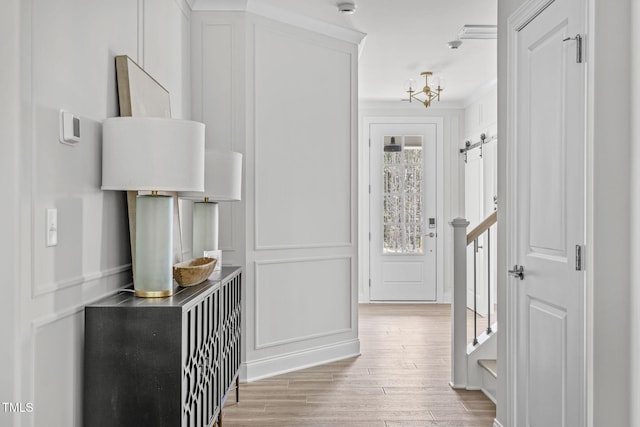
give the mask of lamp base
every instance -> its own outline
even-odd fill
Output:
[[[136,199],[136,239],[134,281],[135,296],[150,298],[157,298],[171,296],[174,290],[172,269],[173,265],[173,196],[145,195],[139,195]]]
[[[197,202],[193,204],[193,237],[192,256],[195,258],[204,256],[204,251],[218,250],[218,222],[219,214],[218,203],[214,202]]]
[[[134,290],[134,295],[138,297],[151,298],[159,298],[168,297],[173,295],[173,290],[153,291]]]

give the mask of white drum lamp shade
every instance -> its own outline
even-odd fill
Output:
[[[152,191],[152,195],[138,195],[136,199],[136,219],[134,285],[136,295],[144,297],[161,297],[173,295],[173,204],[172,197],[155,195],[157,191],[196,191],[204,189],[204,124],[192,121],[162,118],[115,117],[103,121],[102,162],[102,190]]]
[[[102,190],[149,191],[204,191],[204,139],[205,125],[194,121],[163,118],[114,117],[103,121],[103,153]]]
[[[205,153],[205,187],[204,192],[179,192],[180,198],[196,201],[193,207],[193,244],[192,251],[194,257],[203,256],[204,251],[218,251],[218,221],[219,215],[217,202],[226,201],[239,201],[241,197],[242,173],[242,154],[237,152],[217,150],[212,150]]]

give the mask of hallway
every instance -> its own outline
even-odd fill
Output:
[[[359,306],[360,314],[359,332],[362,356],[246,384],[240,384],[240,405],[235,404],[232,394],[223,411],[223,427],[252,426],[382,427],[419,426],[462,427],[491,427],[495,416],[495,405],[479,391],[457,391],[450,388],[450,305],[406,305],[368,304]]]

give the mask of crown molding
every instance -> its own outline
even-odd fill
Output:
[[[280,8],[269,5],[259,0],[186,0],[193,11],[240,11],[249,12],[276,21],[312,31],[321,34],[358,45],[359,46],[365,41],[366,34],[356,30],[332,24],[312,18]]]

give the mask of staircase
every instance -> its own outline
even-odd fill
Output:
[[[481,359],[477,362],[480,367],[482,371],[482,384],[481,389],[486,396],[496,404],[497,374],[497,361],[494,359]]]
[[[491,323],[492,308],[490,291],[491,265],[490,255],[483,257],[487,264],[480,269],[488,274],[477,274],[478,268],[474,260],[469,276],[474,278],[472,295],[473,301],[468,310],[467,291],[468,266],[467,261],[467,247],[473,244],[473,257],[484,246],[485,254],[491,254],[490,242],[491,230],[497,220],[497,213],[495,212],[467,234],[468,221],[463,218],[456,218],[450,223],[454,230],[454,285],[452,309],[452,364],[450,385],[455,389],[481,390],[496,404],[497,367],[497,323]],[[478,293],[476,289],[479,280],[488,281],[480,287],[489,293],[483,301],[489,305],[484,311],[487,323],[486,329],[479,333],[477,324],[479,309],[477,302]],[[474,314],[471,323],[466,317],[469,310]],[[467,329],[473,330],[469,341]],[[482,246],[478,245],[481,237],[483,241]]]

